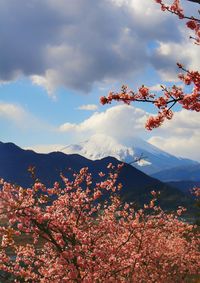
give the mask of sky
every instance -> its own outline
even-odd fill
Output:
[[[200,141],[200,121],[198,113],[176,108],[173,120],[166,123],[158,129],[149,132],[143,127],[148,116],[155,112],[151,105],[141,104],[133,104],[129,106],[117,103],[105,106],[100,105],[100,97],[106,95],[111,91],[118,91],[123,83],[135,90],[142,85],[150,87],[152,91],[159,91],[159,84],[170,86],[177,82],[178,69],[175,62],[181,62],[188,68],[199,69],[200,64],[199,47],[195,46],[189,38],[190,33],[185,27],[185,23],[173,15],[160,11],[159,5],[152,0],[72,0],[0,0],[0,131],[1,135],[0,140],[4,142],[13,142],[24,148],[31,148],[39,152],[47,152],[61,149],[64,145],[82,142],[95,134],[101,134],[109,136],[126,145],[130,145],[136,137],[141,137],[156,146],[174,155],[186,157],[200,161],[199,145]],[[194,15],[198,8],[198,4],[182,1],[188,15]]]

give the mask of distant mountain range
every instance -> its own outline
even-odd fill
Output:
[[[200,164],[198,163],[199,164],[194,164],[190,165],[180,166],[172,168],[172,169],[163,170],[151,175],[154,177],[165,182],[176,181],[184,181],[182,180],[189,181],[200,181]]]
[[[127,163],[131,163],[135,167],[147,174],[150,175],[154,174],[162,170],[171,169],[175,167],[184,166],[191,166],[200,165],[198,162],[188,159],[183,158],[179,158],[167,153],[162,150],[139,138],[135,138],[131,140],[131,146],[128,146],[121,144],[112,138],[108,136],[102,135],[94,135],[89,139],[85,141],[78,144],[73,144],[67,145],[59,150],[67,154],[71,154],[74,153],[79,154],[87,158],[94,160],[100,159],[108,156],[112,156],[118,159]],[[143,156],[139,163],[134,163],[135,158]]]
[[[111,162],[116,165],[120,163],[116,158],[108,157],[94,161],[86,158],[77,154],[65,154],[61,152],[54,152],[47,154],[40,154],[30,150],[24,150],[12,143],[4,143],[0,142],[0,155],[1,159],[0,168],[0,177],[4,178],[7,181],[24,186],[30,186],[34,181],[30,178],[30,174],[27,170],[30,165],[36,167],[36,174],[39,179],[48,186],[50,186],[56,181],[61,181],[60,174],[61,172],[67,176],[71,177],[72,172],[67,169],[71,167],[74,171],[78,171],[83,167],[88,167],[90,172],[91,172],[95,181],[99,181],[98,173],[101,171],[108,172],[107,165]],[[179,190],[163,183],[158,180],[147,175],[132,166],[126,163],[120,174],[119,180],[123,185],[121,195],[124,200],[133,201],[140,203],[148,200],[150,191],[154,189],[161,191],[161,204],[166,208],[171,208],[177,205],[183,205],[188,206],[190,200]]]

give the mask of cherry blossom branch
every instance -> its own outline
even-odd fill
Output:
[[[119,93],[110,92],[108,96],[101,97],[100,101],[102,105],[112,103],[112,101],[120,101],[128,105],[133,102],[139,102],[150,103],[154,105],[158,110],[158,116],[152,116],[147,120],[146,124],[146,128],[149,130],[160,126],[166,119],[170,120],[173,116],[172,108],[178,103],[185,109],[191,110],[199,112],[200,110],[200,73],[197,71],[190,71],[186,69],[179,63],[177,63],[178,67],[187,74],[186,75],[182,74],[179,75],[179,79],[183,81],[186,86],[190,85],[194,85],[192,92],[188,94],[185,94],[183,88],[175,86],[175,85],[170,88],[168,88],[161,86],[162,92],[163,90],[163,95],[158,97],[153,93],[151,93],[149,88],[144,85],[138,89],[138,93],[131,90],[129,90],[127,86],[123,85]]]
[[[173,0],[173,1],[172,5],[165,5],[167,4],[163,3],[163,0],[155,0],[156,3],[160,4],[161,8],[162,11],[166,11],[166,10],[171,13],[176,15],[181,19],[186,19],[190,20],[186,22],[186,26],[190,29],[193,30],[196,36],[197,37],[190,36],[191,39],[194,39],[195,44],[200,45],[200,19],[197,18],[192,16],[186,16],[180,4],[180,0]]]

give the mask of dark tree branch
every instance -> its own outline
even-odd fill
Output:
[[[200,0],[188,0],[186,1],[194,2],[200,4]]]

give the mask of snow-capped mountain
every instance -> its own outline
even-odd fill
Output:
[[[61,149],[61,151],[67,154],[76,153],[88,158],[89,159],[94,160],[101,159],[105,157],[110,156],[117,158],[119,160],[125,160],[129,162],[133,161],[134,152],[132,148],[130,147],[125,146],[119,143],[111,137],[102,135],[94,135],[89,139],[79,144],[74,144],[68,145],[65,147]]]
[[[192,160],[176,157],[156,147],[145,141],[140,138],[135,138],[131,141],[132,145],[128,146],[120,143],[114,139],[108,136],[98,134],[93,136],[89,139],[85,141],[78,144],[71,144],[64,147],[59,150],[67,154],[76,153],[81,155],[89,159],[95,160],[100,159],[104,157],[111,156],[116,158],[127,163],[131,163],[135,167],[148,174],[153,174],[161,170],[173,168],[173,167],[198,164],[198,162]],[[134,161],[141,157],[140,161],[136,163]]]

